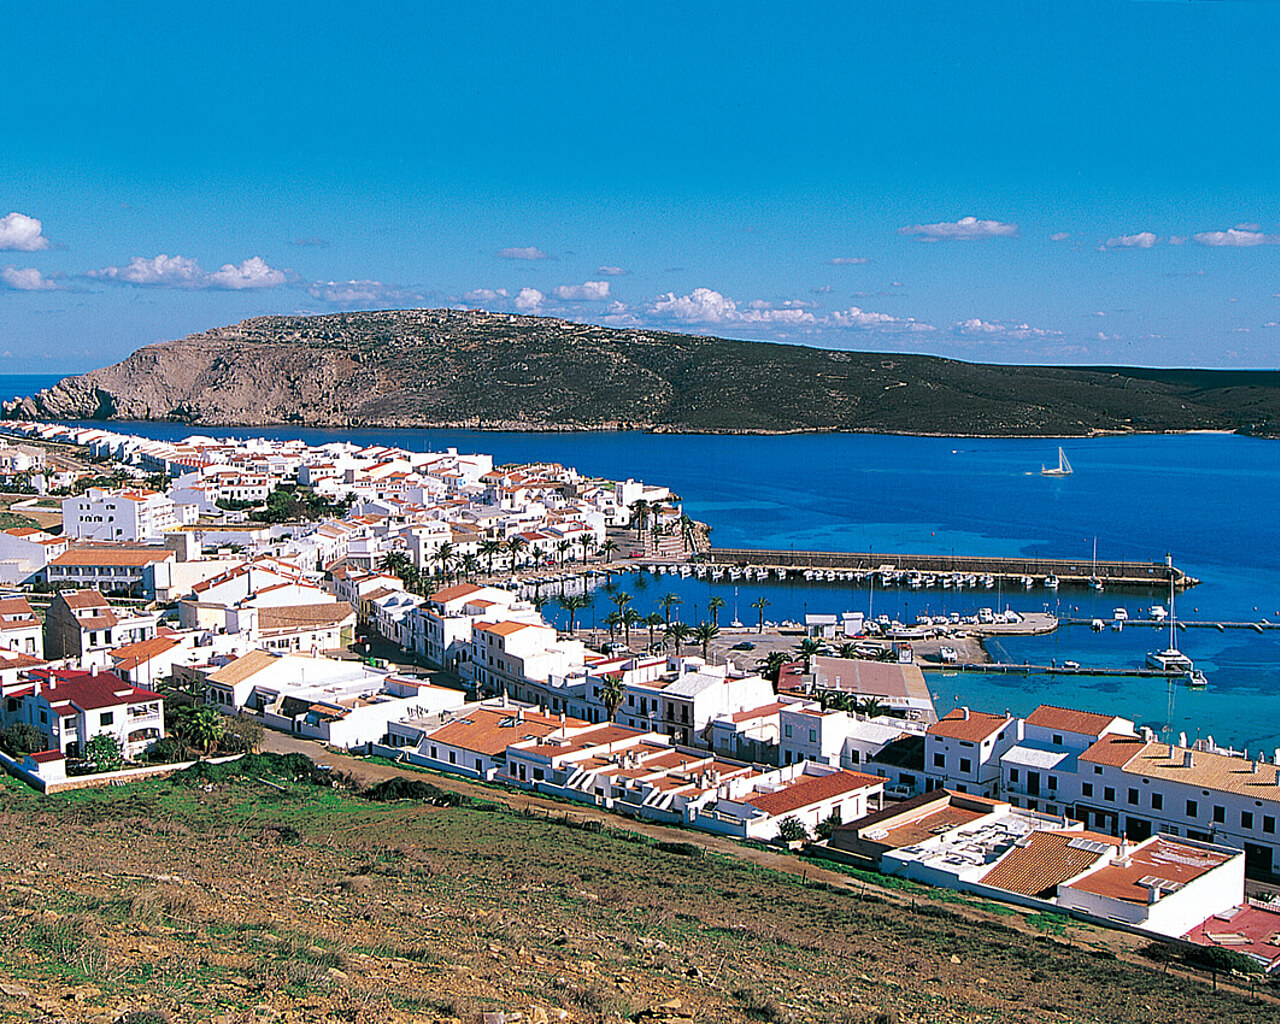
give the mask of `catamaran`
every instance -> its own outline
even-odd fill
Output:
[[[1056,467],[1047,467],[1042,464],[1041,471],[1041,476],[1059,477],[1071,475],[1073,470],[1068,460],[1062,447],[1058,447],[1058,463]]]
[[[1167,649],[1149,652],[1146,657],[1147,664],[1151,667],[1167,671],[1176,671],[1190,674],[1194,669],[1194,664],[1190,658],[1177,649],[1174,636],[1175,625],[1174,604],[1174,581],[1171,573],[1170,580],[1169,631],[1169,645]]]

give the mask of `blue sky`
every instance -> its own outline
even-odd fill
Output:
[[[118,360],[138,346],[259,315],[429,305],[519,310],[575,319],[855,349],[928,352],[977,361],[1276,367],[1280,359],[1280,3],[1079,1],[1057,4],[900,3],[620,5],[574,3],[433,5],[265,4],[234,17],[195,5],[7,4],[0,11],[5,126],[0,144],[0,372],[77,372]]]

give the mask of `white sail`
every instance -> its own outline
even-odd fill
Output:
[[[1070,475],[1073,471],[1062,447],[1058,448],[1058,465],[1054,468],[1047,468],[1042,463],[1041,475],[1054,477]]]

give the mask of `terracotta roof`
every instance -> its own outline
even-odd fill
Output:
[[[1012,722],[1011,717],[978,711],[956,708],[928,729],[928,735],[973,742],[980,742],[987,739],[1004,728]]]
[[[102,608],[109,607],[109,603],[99,591],[90,589],[70,591],[60,591],[58,596],[62,598],[68,607],[73,609]]]
[[[149,639],[124,645],[110,652],[111,657],[116,661],[116,668],[126,670],[134,668],[141,664],[178,646],[180,641],[168,636],[157,636]]]
[[[27,755],[36,763],[48,763],[60,760],[65,760],[65,756],[60,750],[49,750]]]
[[[253,650],[216,671],[208,677],[210,682],[228,686],[233,686],[250,678],[278,660],[276,656],[264,650]]]
[[[522,721],[517,720],[518,709],[477,708],[427,734],[430,741],[490,756],[503,753],[509,745],[524,740],[542,738],[561,727],[558,716],[545,716],[526,710]],[[586,724],[575,719],[567,719],[566,724],[579,725]]]
[[[23,597],[14,597],[0,600],[0,630],[7,628],[23,628],[33,623],[38,624],[38,620],[27,600]],[[20,618],[10,622],[3,622],[3,616],[16,616]]]
[[[1057,886],[1091,867],[1108,851],[1082,849],[1071,844],[1080,840],[1106,844],[1109,848],[1118,845],[1120,839],[1092,832],[1040,830],[1032,833],[1025,845],[1017,844],[981,879],[982,884],[1026,895],[1048,899],[1056,895]]]
[[[95,675],[88,671],[78,670],[36,670],[32,675],[44,679],[42,694],[52,705],[69,703],[82,710],[93,710],[146,700],[163,700],[162,694],[132,686],[110,671],[100,671]]]
[[[483,622],[475,624],[474,629],[483,632],[488,632],[503,636],[509,636],[527,628],[547,628],[534,623],[503,621],[504,622],[491,623]]]
[[[1144,904],[1148,903],[1148,887],[1139,880],[1149,876],[1185,885],[1226,862],[1239,852],[1207,848],[1163,835],[1158,835],[1132,852],[1121,864],[1110,863],[1071,884],[1069,888],[1126,902]]]
[[[170,560],[175,556],[173,551],[155,548],[142,549],[136,548],[93,548],[73,547],[50,562],[54,565],[132,566],[139,567],[148,565],[155,562]]]
[[[793,707],[790,703],[775,702],[764,706],[730,714],[731,722],[737,723],[777,715],[784,708]]]
[[[1270,968],[1280,960],[1280,910],[1249,903],[1213,916],[1191,930],[1183,938],[1198,945],[1209,946],[1221,946],[1252,957]]]
[[[1181,748],[1163,743],[1148,743],[1135,748],[1136,754],[1121,766],[1125,773],[1183,783],[1195,787],[1273,801],[1280,800],[1280,768],[1265,761],[1252,761],[1237,757]],[[1185,766],[1187,753],[1191,755],[1191,766]]]
[[[306,605],[263,607],[258,610],[258,627],[263,630],[282,630],[304,628],[339,624],[349,619],[354,619],[355,612],[347,602],[334,602]]]
[[[1100,738],[1085,751],[1079,755],[1079,761],[1113,766],[1121,768],[1147,747],[1146,741],[1139,737],[1108,734]]]
[[[46,661],[21,652],[0,647],[0,670],[17,668],[22,669],[32,668],[47,665]]]
[[[774,817],[786,814],[819,802],[864,789],[884,785],[884,779],[841,769],[830,774],[801,776],[781,790],[773,793],[755,794],[742,801]]]
[[[1095,736],[1099,735],[1114,722],[1116,717],[1098,713],[1068,709],[1047,705],[1040,705],[1025,720],[1027,724],[1044,728]]]
[[[855,834],[858,840],[875,842],[891,849],[914,845],[943,831],[962,826],[990,814],[999,806],[999,802],[979,797],[936,790],[932,793],[922,794],[851,823],[838,827],[833,835],[833,845],[844,845],[834,840],[844,835],[852,839]]]

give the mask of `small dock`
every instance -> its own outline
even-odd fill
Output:
[[[803,571],[807,569],[825,572],[850,572],[879,575],[912,572],[950,578],[956,576],[990,576],[1011,590],[1023,589],[1023,580],[1029,578],[1035,587],[1043,588],[1049,576],[1056,576],[1063,587],[1087,587],[1095,576],[1107,588],[1167,588],[1171,579],[1177,589],[1186,589],[1200,582],[1168,562],[1146,562],[961,555],[795,551],[758,549],[711,548],[706,555],[713,565],[757,568],[775,572],[779,569]]]
[[[1254,622],[1245,621],[1184,620],[1178,619],[1174,625],[1180,631],[1191,629],[1213,629],[1223,633],[1227,630],[1246,629],[1261,633],[1273,630],[1280,630],[1280,622],[1262,620]],[[1106,627],[1113,627],[1118,622],[1125,628],[1155,628],[1167,631],[1170,624],[1168,619],[1163,620],[1148,618],[1119,620],[1099,616],[1097,620],[1103,622]],[[1092,626],[1095,620],[1090,618],[1072,618],[1064,617],[1059,620],[1061,626]]]
[[[991,674],[1022,675],[1110,676],[1182,680],[1187,676],[1185,671],[1171,671],[1149,668],[1080,666],[1068,668],[1061,666],[1003,663],[968,663],[944,665],[916,662],[923,672],[977,672]]]

